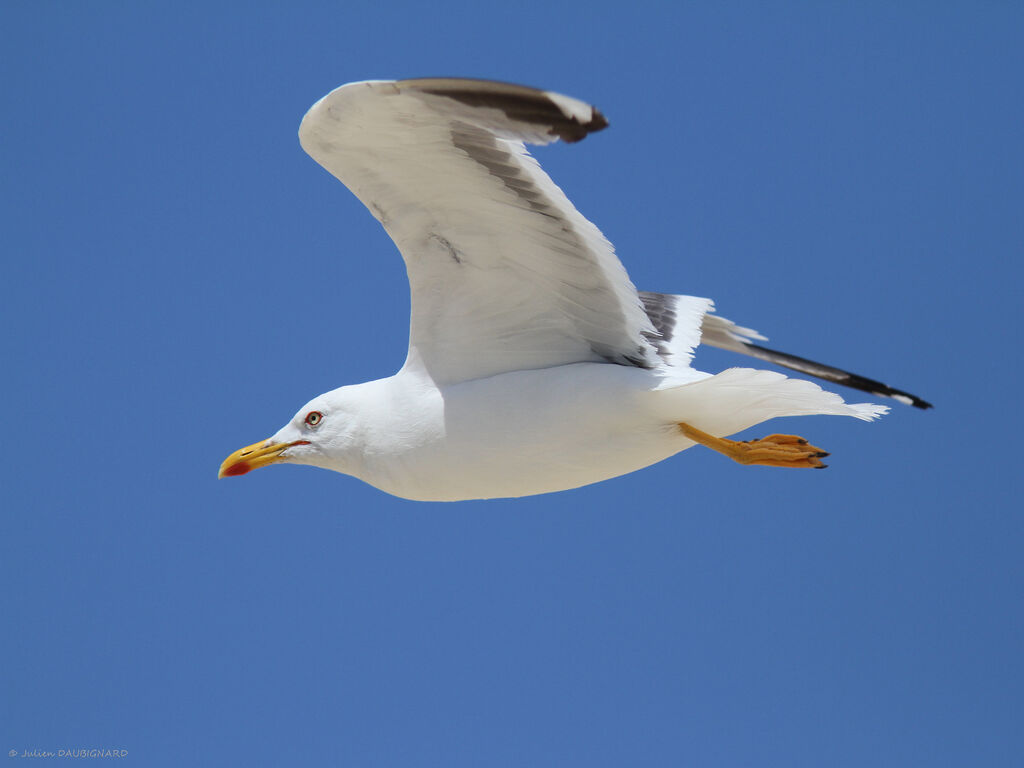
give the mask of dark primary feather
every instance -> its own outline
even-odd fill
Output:
[[[580,141],[590,133],[602,130],[608,126],[608,121],[597,109],[593,109],[590,119],[585,122],[571,116],[567,116],[545,91],[528,87],[505,83],[454,78],[400,81],[402,85],[411,86],[423,92],[453,99],[468,106],[500,109],[509,119],[535,125],[545,126],[549,134],[569,143]]]
[[[828,381],[881,396],[891,397],[912,406],[922,409],[933,408],[932,404],[915,395],[870,378],[797,356],[748,343],[743,343],[744,353],[759,359]]]

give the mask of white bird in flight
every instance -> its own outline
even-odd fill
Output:
[[[405,261],[411,290],[410,340],[406,363],[393,377],[336,389],[314,398],[272,437],[235,452],[223,462],[218,476],[235,476],[279,461],[312,465],[351,475],[397,497],[433,501],[525,496],[574,488],[640,470],[699,443],[744,464],[820,468],[825,453],[798,436],[778,435],[741,443],[725,437],[775,417],[821,414],[843,415],[869,421],[889,411],[884,405],[852,404],[810,382],[763,370],[732,368],[713,376],[690,367],[694,347],[703,342],[923,408],[931,407],[920,398],[857,375],[757,345],[762,336],[714,314],[710,299],[637,291],[609,243],[595,225],[582,216],[527,151],[525,145],[576,141],[608,125],[593,106],[556,93],[498,82],[435,78],[351,83],[337,88],[310,108],[298,130],[302,147],[362,201],[396,243]]]

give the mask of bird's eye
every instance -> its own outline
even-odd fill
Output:
[[[305,420],[306,424],[311,427],[315,427],[321,422],[323,418],[323,414],[318,411],[311,411],[306,415]]]

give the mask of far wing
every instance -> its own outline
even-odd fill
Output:
[[[755,344],[752,339],[767,341],[766,337],[751,329],[738,326],[731,321],[713,314],[706,314],[703,318],[701,330],[701,343],[746,355],[817,378],[880,396],[890,397],[902,403],[923,409],[932,408],[932,404],[913,394],[890,386],[879,381],[832,366]]]
[[[353,83],[340,87],[310,108],[298,132],[303,149],[354,192],[386,229],[406,260],[412,303],[408,366],[420,365],[439,383],[462,381],[520,369],[532,369],[583,361],[600,361],[653,368],[661,364],[652,341],[658,336],[611,244],[576,209],[527,152],[524,144],[579,140],[608,124],[596,109],[575,99],[526,87],[478,80],[423,79]]]

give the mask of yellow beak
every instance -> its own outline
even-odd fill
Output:
[[[220,467],[218,474],[218,478],[241,475],[253,470],[275,463],[283,461],[282,453],[289,448],[298,445],[308,445],[309,441],[301,440],[285,443],[274,443],[267,439],[238,450],[226,458]]]

